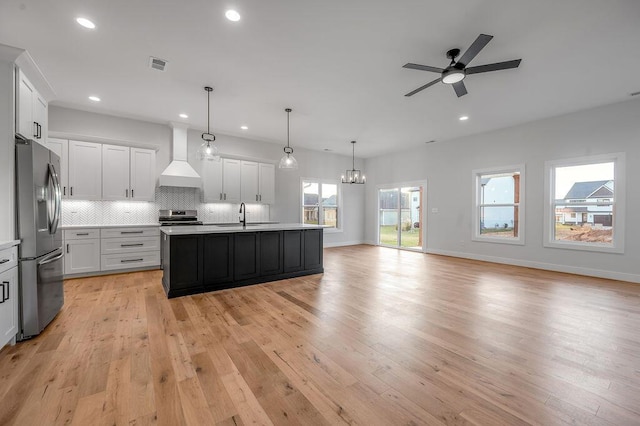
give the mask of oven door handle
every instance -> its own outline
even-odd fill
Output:
[[[38,263],[38,266],[40,266],[48,264],[60,259],[64,257],[64,252],[61,251],[61,253],[55,257],[44,259]]]

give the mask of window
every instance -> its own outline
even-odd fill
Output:
[[[331,228],[338,228],[341,224],[339,218],[340,211],[339,186],[336,181],[308,180],[302,179],[302,222],[305,224],[318,224],[325,225]]]
[[[473,212],[474,224],[474,234],[472,239],[476,241],[482,241],[513,244],[524,244],[524,237],[523,233],[524,225],[524,165],[517,165],[508,167],[477,170],[473,170],[473,178],[475,199]]]
[[[561,248],[622,253],[624,249],[624,199],[625,193],[624,170],[625,157],[623,153],[613,154],[545,162],[545,226],[547,234],[544,246]]]

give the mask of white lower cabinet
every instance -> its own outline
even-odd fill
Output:
[[[100,230],[97,228],[74,230],[64,230],[64,236],[65,250],[64,271],[64,275],[83,274],[100,271]]]
[[[155,267],[160,265],[160,232],[158,227],[128,227],[124,228],[103,228],[101,231],[101,271],[107,271],[125,269]]]
[[[18,280],[17,257],[17,247],[12,247],[0,251],[0,348],[12,341],[18,332]]]

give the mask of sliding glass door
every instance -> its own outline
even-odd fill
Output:
[[[385,246],[417,250],[423,250],[423,222],[422,218],[423,192],[423,185],[379,189],[378,197],[379,203],[379,225],[378,244]]]

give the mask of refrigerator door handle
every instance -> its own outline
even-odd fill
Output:
[[[53,181],[53,194],[54,206],[53,217],[50,222],[50,233],[53,234],[57,232],[59,221],[61,214],[61,189],[57,173],[53,164],[49,163],[49,176]]]
[[[38,266],[40,266],[48,264],[58,260],[64,257],[64,252],[60,252],[60,254],[51,258],[46,258],[38,262]]]

